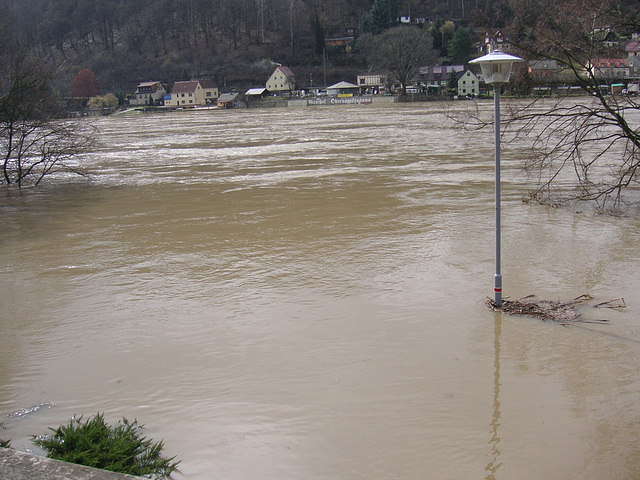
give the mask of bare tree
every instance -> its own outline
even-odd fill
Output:
[[[636,2],[624,0],[539,0],[531,2],[508,0],[514,14],[513,41],[527,60],[553,60],[563,72],[564,78],[587,95],[565,98],[560,95],[553,99],[537,99],[511,107],[504,134],[517,141],[529,136],[531,148],[526,163],[528,170],[537,180],[537,185],[531,196],[539,201],[555,201],[559,195],[576,200],[595,200],[602,209],[617,209],[627,201],[632,201],[639,182],[640,156],[640,103],[636,97],[622,94],[611,95],[600,86],[621,80],[620,74],[611,69],[600,69],[598,58],[621,58],[625,54],[603,42],[603,32],[613,31],[622,37],[640,29],[640,10]]]
[[[402,94],[406,94],[406,87],[421,66],[427,65],[437,59],[437,54],[433,48],[433,39],[427,31],[415,27],[399,26],[386,31],[379,35],[371,38],[368,50],[369,63],[373,66],[388,71],[402,85]]]
[[[0,45],[0,114],[0,162],[2,170],[0,177],[0,183],[21,187],[28,183],[39,184],[46,175],[61,170],[76,170],[66,162],[85,151],[92,143],[92,132],[82,132],[70,121],[57,118],[58,106],[51,86],[54,70],[41,59],[33,56],[29,50],[19,44],[12,42],[8,34],[1,36],[4,45]],[[7,33],[7,29],[0,28],[0,34]]]

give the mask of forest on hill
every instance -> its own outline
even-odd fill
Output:
[[[476,28],[477,37],[482,37],[483,29],[501,27],[509,13],[495,1],[483,0],[99,0],[0,0],[0,10],[14,40],[28,43],[42,55],[61,65],[58,87],[62,95],[68,95],[72,78],[78,71],[87,68],[94,72],[101,83],[103,93],[112,92],[119,96],[132,92],[140,81],[158,80],[169,83],[179,80],[204,77],[212,78],[223,91],[263,85],[277,63],[293,68],[300,86],[343,80],[355,81],[355,74],[368,68],[365,56],[359,52],[357,38],[366,32],[377,33],[403,17],[422,22],[418,27],[433,30],[434,43],[447,63],[446,44],[456,28]],[[350,45],[326,46],[327,38],[356,37]]]

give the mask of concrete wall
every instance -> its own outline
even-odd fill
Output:
[[[101,470],[54,460],[24,452],[8,449],[0,448],[0,479],[5,480],[142,480],[142,478]]]

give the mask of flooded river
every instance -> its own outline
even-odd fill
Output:
[[[511,148],[503,150],[503,271],[505,296],[568,300],[588,292],[599,302],[624,297],[626,310],[582,308],[583,318],[611,320],[609,325],[586,323],[566,326],[492,313],[483,303],[492,294],[494,261],[493,134],[489,131],[473,135],[453,128],[436,104],[349,107],[124,114],[96,120],[102,144],[83,164],[90,177],[50,179],[42,188],[3,192],[0,197],[0,345],[0,438],[9,438],[16,449],[36,451],[30,438],[77,415],[104,412],[108,421],[137,418],[150,438],[165,440],[165,453],[180,458],[182,477],[189,480],[518,479],[628,479],[640,477],[640,224],[637,218],[616,218],[523,204],[528,185]],[[8,413],[48,401],[54,405],[19,417]]]

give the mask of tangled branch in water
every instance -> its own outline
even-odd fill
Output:
[[[486,305],[491,309],[510,315],[526,316],[540,319],[544,321],[551,321],[563,324],[580,322],[585,323],[596,323],[607,324],[608,320],[584,320],[578,312],[578,308],[589,300],[594,299],[590,295],[586,294],[567,302],[540,300],[533,300],[534,295],[530,295],[517,300],[503,300],[502,306],[498,306],[493,299],[487,299]],[[623,298],[602,302],[594,306],[594,308],[603,308],[601,307],[616,309],[627,308]]]

